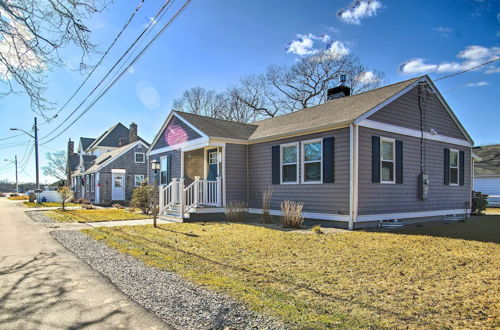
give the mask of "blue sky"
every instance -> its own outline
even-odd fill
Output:
[[[54,141],[40,147],[41,165],[45,165],[44,152],[66,149],[67,138],[76,139],[81,136],[95,137],[118,121],[128,126],[132,122],[137,122],[140,136],[151,141],[171,108],[173,99],[180,96],[185,89],[196,86],[219,90],[236,83],[241,75],[263,72],[269,64],[291,64],[302,54],[332,46],[358,55],[367,68],[384,72],[389,84],[427,73],[434,79],[458,71],[500,55],[500,1],[447,0],[417,1],[362,0],[357,5],[349,1],[237,1],[225,0],[211,1],[193,0],[186,10],[122,80],[71,128]],[[435,83],[477,144],[500,143],[498,116],[500,107],[500,60],[493,65]],[[146,1],[130,27],[86,88],[56,120],[40,127],[40,136],[44,136],[70,112],[137,35],[159,7],[160,1]],[[89,23],[93,30],[93,40],[105,49],[127,20],[138,1],[120,1],[113,4],[103,13],[93,17]],[[74,65],[77,52],[71,48],[63,51],[69,62],[65,68],[52,68],[47,73],[47,97],[61,106],[84,79],[83,75],[69,69]],[[10,135],[9,127],[31,128],[34,114],[29,110],[26,96],[12,95],[1,99],[0,139]],[[2,159],[25,155],[28,138],[21,137],[0,142],[0,179],[14,179],[14,170]],[[20,177],[21,181],[34,181],[34,160],[33,155]],[[15,142],[23,145],[12,146]]]

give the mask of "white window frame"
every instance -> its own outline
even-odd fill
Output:
[[[301,179],[301,183],[304,184],[319,184],[323,183],[323,139],[321,138],[316,138],[318,139],[313,139],[309,140],[301,141],[301,174],[302,172]],[[305,164],[312,163],[317,163],[315,162],[320,162],[320,180],[312,181],[306,181],[305,178]],[[319,160],[309,161],[305,161],[305,145],[308,144],[314,143],[318,143],[319,142],[320,144],[320,158]]]
[[[300,150],[299,146],[299,142],[294,142],[290,143],[282,144],[280,146],[280,184],[298,184],[299,182],[299,154]],[[292,182],[283,182],[283,165],[292,165],[295,164],[296,166],[296,181]],[[296,162],[294,163],[288,163],[284,164],[283,161],[283,148],[287,147],[291,147],[289,146],[295,146],[297,151],[296,156]]]
[[[460,180],[460,154],[459,150],[455,149],[449,149],[449,166],[448,170],[449,180],[449,185],[452,186],[459,186]],[[456,168],[457,170],[457,181],[456,183],[452,183],[451,178],[451,170],[452,168]],[[457,155],[457,164],[456,166],[452,166],[451,163],[451,155],[452,153],[456,153]]]
[[[90,177],[90,192],[94,192],[95,190],[95,174],[91,174]]]
[[[135,163],[145,163],[145,158],[146,160],[145,153],[139,152],[135,152],[134,155],[134,159]],[[138,161],[137,160],[137,156],[138,154],[142,154],[143,160],[142,162]]]
[[[141,186],[145,179],[145,175],[141,174],[142,175],[134,175],[134,187],[139,187]],[[140,183],[139,184],[138,186],[137,184],[137,177],[142,177],[142,179]]]
[[[397,141],[393,138],[380,137],[380,183],[385,184],[395,184],[396,182],[396,146],[395,141]],[[385,162],[392,162],[393,164],[393,180],[391,181],[385,181],[384,182],[382,173],[383,169],[382,163]],[[393,155],[392,160],[384,160],[383,157],[383,142],[389,142],[393,144]]]

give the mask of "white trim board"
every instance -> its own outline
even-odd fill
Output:
[[[380,122],[366,119],[359,123],[359,126],[370,128],[393,133],[403,135],[414,137],[421,138],[422,134],[421,131],[413,129]],[[428,132],[424,132],[424,139],[442,142],[468,147],[472,147],[472,144],[468,141],[446,136],[438,134],[434,135]]]
[[[309,219],[314,219],[332,221],[339,221],[348,222],[349,220],[349,216],[347,215],[331,214],[324,213],[302,212],[303,217]],[[263,214],[263,209],[254,208],[250,208],[249,207],[248,212],[254,214]],[[281,216],[282,214],[281,210],[270,210],[269,213],[274,216]]]
[[[383,214],[363,215],[358,215],[357,222],[365,222],[385,220],[405,219],[412,218],[417,218],[437,216],[455,215],[460,214],[465,214],[465,208],[461,209],[454,209],[442,210],[426,211],[414,212],[392,213]],[[471,209],[467,209],[467,213],[470,213]]]

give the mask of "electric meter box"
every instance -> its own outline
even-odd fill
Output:
[[[429,178],[428,174],[422,173],[420,173],[419,176],[418,180],[419,194],[419,199],[422,200],[426,200],[428,199],[429,185]]]

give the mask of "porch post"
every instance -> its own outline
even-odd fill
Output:
[[[177,183],[177,178],[172,178],[172,188],[171,195],[172,193],[171,200],[171,204],[174,205],[178,202],[178,195],[179,191]]]
[[[184,213],[185,205],[184,206],[185,201],[184,182],[184,178],[181,178],[179,181],[178,192],[179,190],[178,198],[179,196],[179,205],[180,215],[182,219],[184,217]]]
[[[194,189],[194,203],[195,207],[198,207],[199,199],[199,181],[200,177],[199,176],[195,176]]]
[[[222,190],[222,177],[218,176],[217,179],[217,185],[216,190],[217,188],[216,197],[217,198],[216,202],[219,207],[222,206],[221,199],[222,201],[222,194],[221,196]]]

